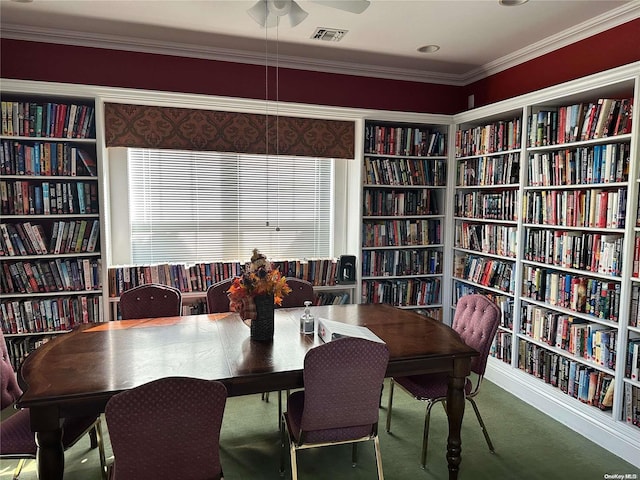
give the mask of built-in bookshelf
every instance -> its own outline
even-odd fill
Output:
[[[452,261],[452,307],[462,295],[479,292],[494,298],[503,308],[503,322],[495,338],[486,377],[540,409],[634,463],[640,453],[638,356],[636,344],[640,344],[638,321],[640,246],[640,207],[638,200],[640,159],[637,130],[638,72],[620,70],[618,75],[598,75],[455,116],[456,148],[454,183],[449,195],[455,210],[449,226],[453,234]],[[510,283],[500,276],[500,271],[510,272]]]
[[[447,178],[447,142],[446,127],[435,125],[420,125],[365,121],[362,206],[361,265],[361,300],[365,303],[387,303],[403,308],[411,308],[438,319],[442,319],[443,240],[444,201]]]
[[[244,263],[239,261],[216,261],[192,264],[178,263],[167,263],[148,265],[122,266],[113,266],[108,269],[109,299],[111,306],[111,320],[120,318],[118,305],[120,295],[125,291],[143,284],[156,283],[171,286],[181,291],[183,302],[183,314],[207,313],[206,302],[206,292],[210,286],[221,281],[241,275]],[[271,260],[272,265],[280,270],[285,277],[301,279],[310,282],[314,288],[315,298],[314,305],[344,304],[353,302],[356,287],[354,283],[336,283],[338,264],[338,258],[319,258],[317,259]]]
[[[491,354],[510,363],[512,358],[511,345],[513,337],[513,313],[515,290],[515,266],[518,247],[519,187],[520,179],[522,122],[521,110],[503,113],[500,117],[456,125],[455,150],[455,175],[453,225],[454,235],[453,251],[452,294],[453,305],[464,295],[480,293],[492,298],[501,308],[502,316]]]
[[[1,297],[0,309],[1,324],[15,367],[33,349],[55,334],[69,330],[79,323],[103,321],[102,299],[102,260],[100,242],[100,211],[95,124],[95,107],[93,99],[68,98],[2,93],[2,129],[0,137],[0,191],[2,219],[0,225],[0,252],[2,256]]]

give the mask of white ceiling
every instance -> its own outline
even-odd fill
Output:
[[[44,41],[237,61],[264,65],[265,61],[280,66],[359,75],[454,84],[465,84],[605,30],[640,16],[640,1],[590,0],[532,0],[518,7],[504,7],[495,0],[371,0],[370,7],[361,14],[353,14],[306,0],[295,0],[310,15],[295,28],[284,21],[276,28],[263,29],[245,12],[255,4],[255,0],[37,0],[30,1],[0,0],[0,33],[3,38]],[[348,32],[339,43],[310,39],[318,27],[344,29]],[[441,50],[432,54],[420,54],[416,48],[428,44],[438,44]]]

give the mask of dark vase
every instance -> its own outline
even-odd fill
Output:
[[[251,321],[250,333],[251,339],[259,341],[270,341],[273,339],[274,331],[274,297],[272,293],[271,295],[258,295],[254,297],[254,300],[256,312],[256,318]]]

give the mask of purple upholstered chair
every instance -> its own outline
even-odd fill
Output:
[[[2,422],[0,426],[0,458],[20,459],[12,477],[18,479],[26,460],[36,458],[37,448],[34,434],[31,430],[29,409],[21,409]],[[63,434],[62,443],[65,450],[71,447],[88,432],[91,436],[91,448],[98,447],[103,478],[106,478],[106,463],[100,427],[100,417],[88,417],[64,419],[62,424]],[[1,409],[3,410],[11,405],[23,394],[19,386],[9,356],[4,336],[0,330],[2,360],[0,366],[0,393]]]
[[[478,393],[485,371],[490,348],[500,322],[501,312],[494,302],[479,293],[460,298],[457,304],[452,327],[460,336],[465,343],[478,351],[480,355],[472,360],[471,371],[476,374],[473,382],[470,377],[466,379],[465,387],[466,399],[470,401],[491,452],[494,452],[494,448],[482,419],[474,398]],[[397,384],[418,400],[427,402],[425,418],[421,462],[422,467],[425,468],[427,451],[430,414],[433,405],[439,402],[445,402],[448,386],[448,376],[444,374],[428,374],[404,377],[395,377],[391,379],[387,416],[386,431],[390,431],[394,385]]]
[[[305,301],[314,301],[314,293],[313,286],[310,282],[300,279],[287,277],[286,281],[292,292],[283,297],[281,308],[303,307]]]
[[[226,387],[221,382],[185,377],[168,377],[153,381],[120,393],[112,397],[106,405],[105,414],[115,460],[110,469],[110,480],[168,479],[197,480],[210,480],[223,478],[219,453],[220,433],[227,395]]]
[[[379,412],[379,400],[390,353],[385,344],[359,338],[340,338],[307,351],[304,363],[304,390],[296,391],[289,395],[281,427],[282,443],[281,474],[284,470],[285,428],[288,432],[291,458],[292,479],[297,480],[296,452],[301,449],[348,443],[353,443],[353,462],[355,467],[358,442],[373,440],[379,480],[383,478],[377,427]]]
[[[133,288],[122,293],[120,297],[120,304],[121,315],[123,320],[132,319],[151,318],[181,315],[181,292],[177,289],[173,287],[159,284],[145,284]]]
[[[221,313],[230,311],[230,303],[227,292],[233,281],[233,279],[226,279],[211,285],[207,290],[207,307],[208,313]]]

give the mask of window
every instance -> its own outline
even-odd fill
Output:
[[[192,263],[202,261],[248,259],[253,248],[258,248],[272,259],[323,257],[333,256],[334,160],[299,157],[282,157],[206,152],[140,149],[128,149],[129,209],[131,232],[131,261],[136,264],[171,262]]]

